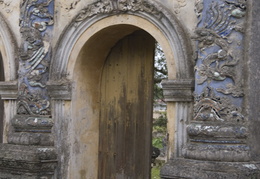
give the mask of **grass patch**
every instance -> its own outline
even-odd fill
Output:
[[[151,179],[160,179],[160,170],[161,168],[156,166],[152,168],[151,173]]]

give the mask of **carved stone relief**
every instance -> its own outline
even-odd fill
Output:
[[[0,8],[2,5],[3,10],[4,8],[6,13],[10,13],[13,12],[14,7],[12,5],[12,1],[14,0],[0,0]]]
[[[248,136],[247,120],[243,113],[242,104],[244,94],[243,83],[243,57],[244,25],[246,13],[246,0],[227,0],[209,1],[197,0],[195,3],[195,9],[198,19],[198,24],[193,38],[197,44],[197,59],[195,69],[196,73],[195,96],[194,114],[193,119],[187,129],[191,145],[196,144],[198,150],[200,145],[210,144],[213,146],[231,144],[245,144]],[[189,146],[185,149],[189,151]],[[188,156],[191,152],[186,152]],[[241,152],[238,145],[238,151]]]
[[[208,2],[208,9],[203,10],[203,1],[196,1],[196,10],[199,20],[198,26],[195,32],[196,36],[193,38],[197,41],[198,55],[197,64],[195,68],[197,72],[197,80],[196,78],[197,89],[196,94],[202,93],[200,97],[200,101],[195,104],[203,103],[205,90],[202,88],[207,88],[221,96],[227,95],[226,104],[222,103],[222,105],[230,106],[231,101],[235,101],[237,108],[241,105],[232,98],[237,98],[237,101],[240,101],[244,95],[243,84],[243,77],[241,72],[239,73],[242,69],[241,61],[243,60],[243,29],[246,11],[246,1],[237,0],[237,1],[221,0],[217,2],[216,1]],[[195,118],[199,114],[195,113]],[[217,115],[215,119],[218,119]]]
[[[47,91],[46,84],[48,80],[49,67],[51,56],[51,47],[50,43],[52,35],[52,27],[54,23],[53,18],[53,14],[54,4],[53,0],[22,0],[20,6],[20,21],[21,45],[18,52],[19,56],[18,86],[17,107],[17,114],[11,120],[12,127],[7,139],[8,144],[0,145],[0,150],[2,155],[0,163],[1,170],[0,174],[0,178],[7,176],[8,171],[12,170],[8,178],[17,178],[15,173],[19,173],[19,178],[28,178],[29,175],[32,178],[53,178],[55,169],[57,165],[57,155],[56,150],[54,147],[54,138],[52,133],[52,129],[54,122],[52,118],[50,118],[50,103]],[[5,85],[7,87],[15,87],[16,83],[13,84]],[[11,94],[7,94],[10,99]]]
[[[244,122],[245,118],[244,117],[241,113],[241,108],[238,107],[232,104],[230,100],[226,97],[220,97],[215,95],[213,89],[213,88],[209,87],[205,88],[203,93],[195,96],[194,115],[194,120],[199,121],[209,121],[236,122]]]
[[[76,8],[77,4],[82,0],[76,0],[74,1],[68,5],[65,9],[68,11],[69,11]],[[62,3],[64,3],[63,1]]]
[[[195,3],[195,10],[196,14],[199,19],[199,23],[201,19],[201,17],[200,19],[203,10],[204,8],[203,0],[196,0]]]
[[[236,40],[240,40],[239,37],[234,37],[233,32],[239,33],[243,33],[243,18],[246,12],[246,5],[242,3],[227,1],[222,2],[212,2],[210,8],[207,12],[207,16],[204,20],[202,27],[198,27],[195,32],[197,36],[195,38],[198,42],[199,57],[197,58],[201,59],[201,63],[196,65],[195,69],[197,70],[199,78],[197,80],[197,84],[201,85],[206,82],[210,84],[211,81],[223,81],[229,78],[232,82],[227,84],[225,88],[217,88],[216,90],[221,93],[226,94],[230,94],[234,97],[240,97],[244,95],[240,77],[238,73],[236,73],[236,69],[240,60],[242,60],[241,57],[239,58],[238,52],[233,49],[240,45],[235,44]],[[210,53],[210,49],[214,49]]]
[[[175,8],[175,12],[176,14],[180,13],[180,8],[185,7],[187,4],[186,0],[177,0],[177,2],[174,7]]]
[[[54,23],[53,18],[53,0],[23,0],[21,4],[20,32],[22,37],[22,44],[20,50],[20,57],[19,80],[19,90],[17,106],[17,114],[30,115],[50,115],[50,104],[46,89],[46,83],[48,79],[48,70],[50,61],[51,49],[50,47],[51,29]]]
[[[111,0],[102,0],[104,1],[99,1],[95,3],[88,5],[87,8],[83,9],[76,18],[75,20],[78,22],[91,17],[95,15],[102,14],[116,13],[121,12],[121,13],[129,11],[132,12],[142,11],[153,14],[154,15],[159,18],[160,18],[161,14],[162,13],[158,11],[156,7],[144,0],[119,0],[115,1]]]

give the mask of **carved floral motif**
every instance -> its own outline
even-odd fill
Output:
[[[53,7],[53,0],[22,0],[21,5],[20,32],[22,36],[22,44],[20,50],[20,58],[19,81],[19,93],[17,105],[17,113],[19,114],[42,115],[46,115],[50,114],[50,103],[47,95],[46,88],[46,83],[48,79],[48,70],[50,58],[50,35],[48,28],[53,26],[54,23],[53,18],[52,5]]]
[[[65,8],[65,9],[69,11],[70,10],[75,9],[77,5],[81,0],[76,0],[72,2]],[[64,2],[60,2],[63,4],[64,4]]]
[[[212,0],[206,1],[200,0],[196,0],[195,5],[195,9],[198,19],[198,25],[195,31],[194,39],[197,43],[197,48],[198,56],[195,69],[197,77],[196,81],[195,100],[193,122],[186,128],[191,142],[206,143],[212,143],[216,142],[225,144],[230,143],[245,143],[244,139],[247,135],[246,118],[242,113],[241,104],[244,95],[243,84],[242,66],[243,54],[243,40],[244,24],[246,12],[246,0],[220,0],[216,1]]]
[[[6,13],[12,13],[15,7],[14,2],[13,4],[14,0],[0,0],[0,7],[5,10]]]
[[[197,71],[200,78],[196,80],[199,85],[207,82],[208,84],[212,81],[223,81],[228,78],[232,79],[233,83],[226,86],[226,89],[218,88],[217,91],[224,94],[230,94],[234,97],[239,97],[243,96],[243,89],[240,80],[237,76],[235,69],[238,64],[240,59],[234,56],[231,48],[230,47],[233,42],[232,38],[229,38],[233,31],[243,32],[243,29],[241,28],[240,19],[244,17],[246,12],[246,4],[241,1],[224,1],[223,3],[213,2],[212,3],[209,10],[207,12],[207,16],[208,17],[204,18],[204,23],[203,27],[200,27],[195,30],[196,36],[195,38],[198,42],[199,53],[202,60],[201,64],[195,67]],[[201,2],[199,1],[197,2],[198,8],[198,16],[200,16],[201,8]],[[205,51],[215,46],[216,51],[210,52]]]
[[[75,20],[77,22],[82,21],[87,18],[89,18],[95,15],[102,14],[116,13],[121,12],[121,13],[129,11],[133,12],[142,11],[152,14],[159,18],[161,17],[161,13],[155,7],[155,6],[143,0],[102,0],[89,5],[79,13]]]
[[[76,17],[76,21],[78,22],[90,17],[91,17],[98,14],[102,14],[109,13],[111,12],[113,8],[112,3],[112,1],[108,1],[106,0],[104,1],[95,3],[87,6],[88,7],[80,11],[79,15]]]
[[[199,121],[227,121],[232,122],[230,121],[240,122],[244,121],[244,117],[241,113],[241,108],[238,107],[232,104],[230,99],[226,97],[220,97],[216,96],[213,90],[213,88],[209,87],[205,88],[202,94],[198,95],[195,96],[194,115],[194,120]]]
[[[180,13],[180,9],[186,6],[187,5],[187,1],[185,0],[177,0],[177,1],[174,7],[176,9],[174,10],[176,14]]]

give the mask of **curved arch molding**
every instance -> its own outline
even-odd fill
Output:
[[[63,76],[66,76],[69,57],[74,46],[76,42],[85,31],[94,24],[101,20],[112,16],[119,15],[130,15],[138,17],[144,19],[149,22],[153,24],[165,37],[169,42],[169,44],[174,55],[173,59],[168,60],[175,60],[176,65],[175,70],[175,74],[173,78],[193,78],[193,68],[191,59],[192,55],[192,51],[191,44],[185,30],[177,19],[170,12],[166,11],[164,7],[152,1],[136,1],[131,3],[120,1],[109,1],[101,1],[88,5],[85,9],[81,10],[64,32],[59,41],[55,49],[56,51],[50,73],[50,79],[53,80],[59,79]],[[122,18],[122,24],[127,23]],[[155,39],[159,41],[161,39]]]
[[[174,144],[178,150],[174,155],[181,155],[180,146],[183,146],[186,140],[185,122],[184,124],[181,119],[188,120],[192,108],[191,103],[193,100],[192,93],[194,86],[193,82],[194,76],[193,67],[194,67],[192,50],[190,38],[185,29],[175,16],[164,7],[154,1],[141,0],[135,1],[118,1],[111,0],[107,1],[100,1],[89,5],[78,14],[64,31],[54,49],[54,53],[51,64],[49,77],[50,79],[47,85],[49,95],[53,101],[52,105],[53,113],[52,115],[55,120],[55,127],[59,132],[61,126],[68,128],[73,125],[71,120],[65,114],[65,104],[70,105],[63,100],[71,100],[71,87],[70,82],[73,78],[74,68],[77,58],[84,44],[92,37],[104,29],[112,26],[121,25],[126,25],[135,26],[151,34],[161,45],[166,55],[167,64],[170,64],[170,80],[165,82],[165,93],[167,93],[167,101],[174,102],[179,105],[172,104],[169,108],[173,110],[177,111],[177,116],[172,116],[171,119],[174,127],[174,120],[178,117],[179,130],[177,134],[173,132],[171,135],[173,139],[175,134],[179,140]],[[68,149],[72,147],[70,142],[65,139],[69,134],[65,132],[55,134],[58,140],[58,146],[66,146]],[[68,169],[62,167],[58,173],[66,173]],[[61,151],[61,156],[69,156],[68,151]],[[65,158],[64,164],[69,166],[69,157]],[[146,25],[152,28],[144,27]]]
[[[2,57],[4,72],[4,81],[0,83],[0,94],[2,99],[16,99],[17,97],[17,90],[18,92],[17,85],[17,81],[15,81],[17,77],[18,61],[16,50],[17,48],[17,44],[15,39],[10,29],[5,21],[1,13],[0,16],[0,20],[1,24],[0,29],[0,54]]]
[[[2,55],[5,72],[5,81],[11,81],[16,79],[17,77],[18,61],[17,54],[17,47],[18,47],[15,39],[11,30],[8,26],[8,25],[5,21],[3,16],[0,13],[0,20],[1,24],[0,29],[0,51]]]

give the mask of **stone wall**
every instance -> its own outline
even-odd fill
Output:
[[[258,26],[259,2],[255,0],[155,0],[114,0],[22,0],[0,0],[0,53],[2,57],[5,81],[0,82],[0,94],[4,104],[4,114],[3,144],[0,145],[1,154],[0,161],[0,178],[37,178],[41,177],[52,178],[97,178],[99,120],[100,108],[99,104],[100,80],[103,65],[110,50],[118,40],[139,29],[145,30],[159,42],[165,52],[169,74],[168,79],[163,82],[164,93],[167,104],[168,126],[168,162],[162,170],[162,177],[167,178],[217,178],[221,177],[242,178],[259,177],[259,134],[258,130],[259,118],[259,66],[258,53],[259,43]],[[235,175],[231,172],[238,171]]]

